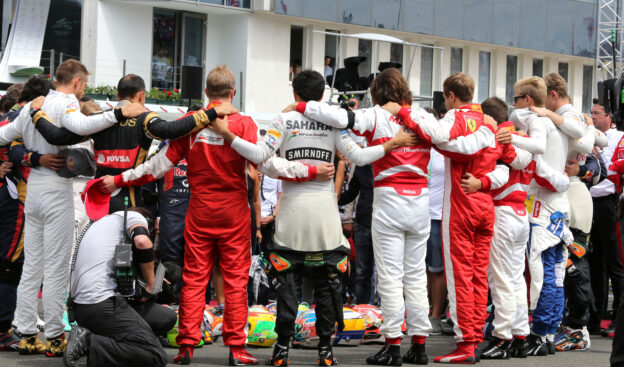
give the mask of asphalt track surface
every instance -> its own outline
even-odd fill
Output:
[[[526,359],[512,359],[505,361],[482,361],[477,365],[484,366],[501,366],[505,367],[536,366],[560,367],[579,366],[609,366],[609,359],[612,347],[612,339],[596,336],[592,338],[592,346],[590,350],[579,352],[564,352],[545,357],[530,357]],[[21,356],[14,352],[0,352],[0,366],[5,367],[21,366],[44,367],[50,366],[57,367],[64,366],[61,358],[48,358],[43,355]],[[228,360],[228,349],[220,341],[196,350],[192,366],[227,366]],[[379,349],[380,345],[360,345],[355,347],[350,346],[336,347],[335,352],[341,366],[365,366],[365,358]],[[432,336],[427,339],[427,350],[430,360],[430,365],[439,365],[432,362],[433,356],[448,352],[452,348],[453,338],[448,336]],[[316,366],[317,357],[316,350],[307,349],[291,349],[290,356],[290,366]],[[272,348],[249,348],[250,353],[260,359],[260,365],[264,365],[264,359],[270,355]],[[176,353],[177,349],[166,349],[170,364]],[[406,337],[402,347],[402,352],[406,351],[409,346],[409,342]],[[86,357],[79,361],[79,366],[86,366]]]

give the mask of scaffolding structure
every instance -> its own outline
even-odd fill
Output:
[[[622,63],[624,44],[624,29],[622,20],[623,16],[622,0],[598,0],[597,5],[597,23],[596,60],[595,77],[596,82],[610,79],[619,78],[622,73],[623,62]]]

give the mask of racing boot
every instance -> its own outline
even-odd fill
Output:
[[[546,342],[548,354],[551,355],[556,353],[556,349],[554,343],[554,339],[555,335],[553,334],[548,334],[546,338]]]
[[[14,351],[18,350],[20,340],[15,334],[12,329],[5,333],[0,333],[0,351]]]
[[[584,350],[588,349],[588,343],[582,330],[570,330],[555,346],[557,351],[561,352],[565,351],[578,350]]]
[[[194,346],[190,345],[180,345],[180,347],[177,355],[173,358],[173,362],[174,364],[185,365],[189,365],[193,357]]]
[[[276,342],[272,356],[265,361],[265,364],[271,366],[288,366],[289,362],[288,356],[289,348],[288,346],[283,346]]]
[[[18,351],[20,355],[39,354],[44,354],[46,347],[41,343],[36,334],[35,335],[27,336],[26,335],[19,341]]]
[[[331,345],[327,345],[323,346],[319,345],[318,348],[318,352],[319,356],[318,365],[321,366],[333,366],[338,364],[338,360],[334,357],[333,352],[332,346]]]
[[[90,342],[91,332],[84,328],[74,325],[72,327],[67,345],[63,358],[65,366],[72,367],[77,366],[77,361],[82,357],[88,354],[90,346]]]
[[[46,346],[45,353],[47,357],[62,357],[67,347],[67,342],[63,333],[57,337],[52,339],[48,339]]]
[[[407,353],[402,356],[402,361],[405,363],[424,365],[428,364],[428,358],[425,351],[425,336],[418,336],[414,335],[412,338],[412,343],[410,348]]]
[[[511,358],[527,358],[528,354],[528,345],[526,341],[526,337],[522,336],[515,336],[509,348]]]
[[[494,337],[493,336],[488,346],[480,352],[480,359],[510,359],[510,350],[511,340],[505,340]]]
[[[366,359],[366,363],[370,365],[396,366],[402,366],[402,360],[400,352],[400,344],[386,344],[380,351]]]
[[[229,363],[230,366],[235,366],[254,365],[258,364],[258,359],[249,354],[243,346],[230,346]]]
[[[531,333],[526,337],[527,349],[527,355],[532,356],[548,356],[548,350],[546,338],[532,333]]]
[[[458,342],[455,350],[445,355],[435,357],[433,361],[437,363],[456,364],[473,364],[476,362],[475,353],[475,344],[472,342]]]

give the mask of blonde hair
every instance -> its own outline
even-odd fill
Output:
[[[459,72],[457,72],[444,80],[443,85],[443,93],[445,96],[449,96],[450,92],[453,92],[455,96],[462,102],[468,103],[472,101],[474,93],[475,86],[474,81],[469,75]]]
[[[206,91],[207,95],[210,99],[221,98],[227,98],[236,86],[236,82],[234,74],[228,69],[226,65],[219,65],[210,71],[206,79]]]
[[[536,106],[540,107],[544,106],[547,94],[547,90],[545,81],[541,78],[536,76],[531,76],[517,81],[514,87],[518,95],[529,95],[533,99]]]
[[[544,78],[547,88],[547,94],[554,90],[560,98],[565,99],[569,99],[567,82],[563,77],[558,74],[554,73],[550,73]]]

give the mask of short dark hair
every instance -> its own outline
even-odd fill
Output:
[[[597,98],[593,98],[592,101],[593,104],[597,104],[599,103],[599,99]]]
[[[67,84],[71,82],[74,78],[79,76],[83,77],[87,77],[89,74],[84,64],[77,60],[73,59],[69,59],[60,64],[56,71],[56,79],[59,85]]]
[[[29,102],[40,96],[46,96],[50,90],[53,86],[49,79],[41,75],[32,75],[26,83],[20,97],[20,102]]]
[[[145,83],[143,79],[139,76],[135,74],[128,74],[120,79],[117,86],[118,94],[120,99],[127,99],[132,98],[138,93],[145,90]]]
[[[508,120],[508,106],[506,102],[501,99],[497,97],[491,97],[483,101],[481,105],[483,113],[489,115],[499,124],[504,122]]]
[[[302,71],[296,75],[292,82],[293,90],[299,97],[305,101],[317,101],[321,99],[323,95],[325,87],[325,81],[323,75],[311,69],[307,69]]]
[[[379,73],[376,78],[372,82],[370,88],[371,97],[374,104],[381,106],[389,102],[394,102],[403,105],[412,105],[412,94],[405,79],[398,69],[394,68],[388,68]]]
[[[24,87],[24,83],[17,83],[10,86],[7,90],[5,94],[0,100],[0,111],[5,112],[9,112],[14,105],[19,102],[21,93],[22,93]]]
[[[260,128],[259,133],[261,136],[265,136],[267,131],[266,129],[261,129]]]

